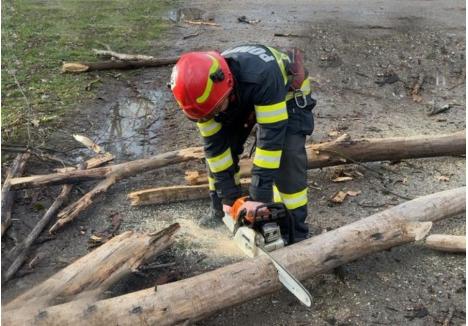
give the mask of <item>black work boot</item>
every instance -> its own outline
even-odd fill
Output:
[[[203,227],[214,227],[221,223],[224,216],[224,213],[221,209],[221,211],[211,208],[210,211],[209,215],[207,215],[203,217],[199,220],[199,225]]]
[[[221,199],[217,196],[216,192],[212,191],[210,191],[211,204],[210,205],[210,213],[199,220],[199,224],[200,226],[209,227],[213,227],[220,223],[221,222],[223,217],[224,217],[224,213]]]

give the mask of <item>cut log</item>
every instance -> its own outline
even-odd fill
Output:
[[[127,195],[130,201],[132,206],[139,206],[153,204],[161,204],[167,202],[174,202],[186,200],[193,200],[205,198],[207,197],[208,187],[204,185],[199,186],[186,186],[164,187],[154,189],[150,189],[133,192]]]
[[[306,145],[308,161],[308,169],[312,169],[347,164],[380,161],[396,161],[404,159],[434,157],[466,154],[466,138],[465,131],[455,132],[457,133],[435,136],[424,136],[400,137],[376,139],[363,139],[353,140],[347,135],[343,135],[334,141],[317,144]],[[188,185],[197,185],[209,183],[205,171],[186,171],[186,178]],[[241,177],[248,177],[251,175],[252,161],[244,159],[239,162]]]
[[[128,194],[128,198],[131,202],[131,206],[140,206],[149,205],[164,204],[188,200],[194,200],[208,198],[209,196],[209,189],[208,185],[196,185],[194,186],[174,186],[154,188],[132,192]],[[241,179],[241,185],[246,195],[248,189],[247,189],[250,184],[250,179]]]
[[[20,189],[38,187],[61,184],[74,184],[83,181],[87,181],[107,178],[111,175],[117,175],[119,179],[129,177],[134,175],[166,166],[192,160],[202,159],[204,156],[202,147],[192,147],[161,154],[145,159],[136,160],[114,165],[80,171],[74,171],[62,173],[56,173],[45,175],[40,175],[18,178],[12,178],[10,182],[11,188],[15,190]]]
[[[76,301],[44,309],[28,315],[17,311],[7,311],[2,314],[3,325],[33,324],[38,325],[81,325],[85,323],[89,325],[115,324],[124,325],[169,325],[200,320],[221,309],[230,307],[279,290],[282,286],[278,279],[276,269],[267,257],[260,256],[180,281],[99,301],[91,305]],[[374,215],[304,241],[273,252],[272,255],[300,280],[306,279],[367,255],[419,239],[429,231],[431,222],[459,214],[465,210],[466,189],[463,187],[418,198]]]
[[[11,224],[11,213],[14,200],[14,193],[11,189],[11,183],[12,178],[21,176],[23,174],[27,160],[28,160],[31,154],[28,152],[17,155],[6,175],[1,192],[1,236],[3,236],[5,232]]]
[[[462,253],[466,252],[466,236],[460,236],[440,234],[435,234],[427,237],[424,244],[427,247],[432,249],[446,252],[457,253]]]
[[[168,57],[166,58],[155,58],[143,60],[112,60],[99,62],[89,63],[71,62],[67,63],[63,63],[62,68],[62,72],[67,73],[79,73],[100,70],[123,69],[133,69],[145,67],[157,67],[175,64],[180,57]]]
[[[151,234],[139,234],[132,231],[125,232],[115,237],[85,256],[74,262],[48,279],[13,300],[5,306],[6,310],[30,307],[40,308],[69,301],[78,298],[86,298],[90,300],[96,300],[114,283],[134,271],[142,264],[170,246],[173,241],[173,235],[179,228],[179,224],[174,224],[159,232]]]

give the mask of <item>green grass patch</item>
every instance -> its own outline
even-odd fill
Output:
[[[154,53],[150,47],[168,25],[163,17],[173,2],[169,1],[139,0],[86,1],[66,0],[6,0],[1,3],[2,9],[2,101],[1,116],[3,140],[17,140],[26,136],[26,125],[35,122],[31,130],[37,129],[37,125],[51,123],[60,119],[67,110],[72,110],[79,102],[93,97],[93,93],[84,89],[96,77],[88,74],[71,75],[59,73],[63,61],[98,61],[90,49],[103,47],[101,43],[109,44],[113,50],[128,53]]]

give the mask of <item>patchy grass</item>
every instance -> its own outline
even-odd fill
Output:
[[[102,43],[110,45],[113,50],[136,53],[153,53],[150,49],[151,43],[159,37],[167,24],[162,17],[172,2],[168,1],[141,0],[135,1],[127,0],[97,1],[79,0],[6,0],[1,3],[2,9],[2,101],[1,116],[3,141],[25,139],[29,142],[37,143],[60,121],[60,117],[68,110],[73,110],[76,104],[93,97],[93,92],[84,90],[97,77],[90,74],[73,75],[60,73],[61,61],[96,61],[91,48],[103,48]]]

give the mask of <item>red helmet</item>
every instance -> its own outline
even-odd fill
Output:
[[[171,89],[177,102],[187,116],[193,119],[199,119],[209,116],[213,111],[229,94],[233,87],[233,78],[227,63],[225,59],[217,52],[210,51],[208,52],[191,52],[183,54],[177,62],[173,69],[171,77]]]

